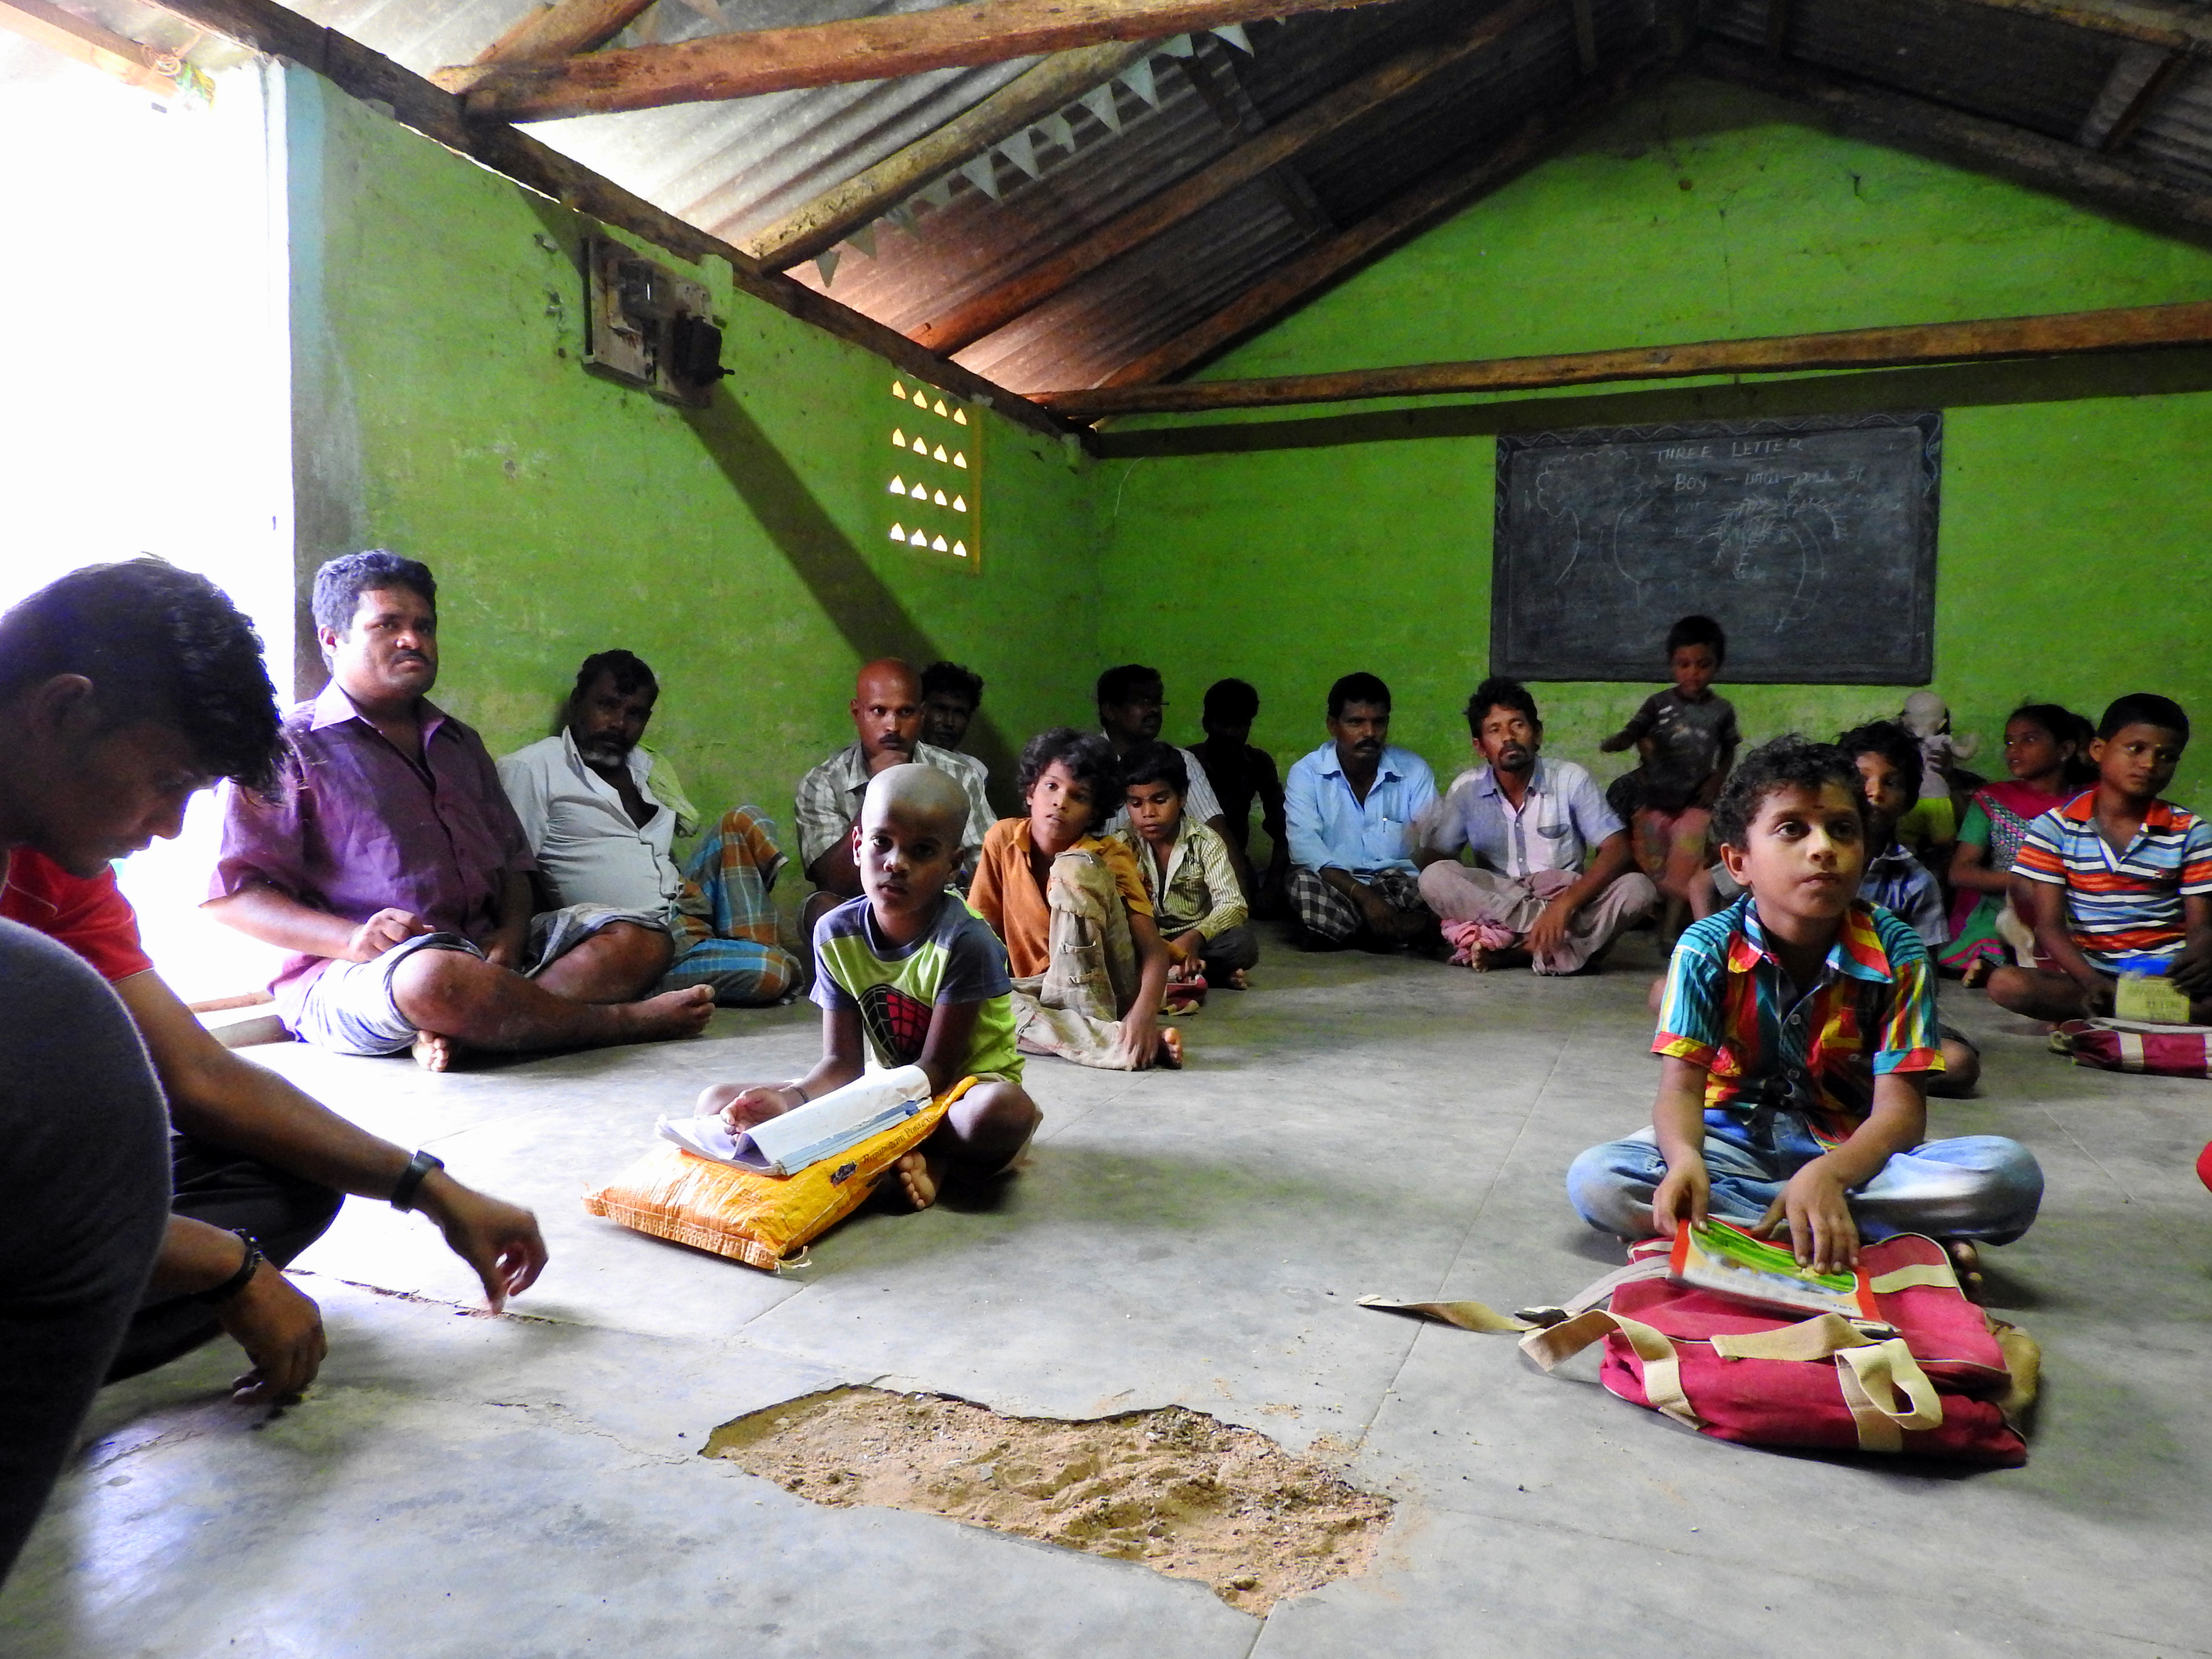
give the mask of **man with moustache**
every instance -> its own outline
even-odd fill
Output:
[[[459,1052],[591,1047],[697,1035],[713,1012],[713,992],[704,986],[647,996],[672,960],[673,945],[656,915],[580,905],[533,915],[532,856],[480,737],[428,700],[439,667],[434,579],[423,563],[380,550],[334,558],[317,573],[312,609],[331,679],[319,696],[293,709],[284,722],[288,763],[273,794],[230,788],[221,853],[205,908],[220,921],[291,954],[273,987],[280,1018],[299,1037],[343,1054],[371,1056],[412,1051],[427,1070],[444,1071]]]
[[[1477,970],[1530,964],[1539,975],[1571,974],[1595,963],[1618,935],[1649,912],[1658,898],[1654,883],[1635,868],[1629,835],[1585,769],[1573,763],[1541,758],[1542,725],[1532,695],[1517,681],[1493,677],[1478,686],[1465,711],[1480,768],[1459,780],[1425,823],[1425,847],[1437,857],[1421,870],[1419,888],[1429,908],[1448,922],[1477,923],[1480,931],[1468,947],[1469,965]],[[1462,848],[1473,854],[1473,866],[1457,861]]]
[[[1127,757],[1134,748],[1159,739],[1165,706],[1163,677],[1157,669],[1139,664],[1125,664],[1104,670],[1095,684],[1094,695],[1101,730],[1119,757]],[[1223,836],[1235,877],[1248,902],[1255,885],[1249,860],[1234,836],[1200,757],[1190,748],[1179,748],[1188,775],[1184,815]],[[1129,823],[1125,804],[1115,802],[1111,815],[1102,821],[1101,834],[1127,830]]]
[[[1416,824],[1437,798],[1433,775],[1419,756],[1387,744],[1392,699],[1387,684],[1371,673],[1353,673],[1339,679],[1328,692],[1327,724],[1331,740],[1292,764],[1284,788],[1291,863],[1287,887],[1297,944],[1307,949],[1433,947],[1439,942],[1436,917],[1423,901],[1416,872],[1420,864],[1445,856],[1420,846]]]
[[[815,923],[832,908],[862,893],[851,835],[871,778],[892,766],[916,762],[931,766],[958,781],[969,804],[969,815],[956,866],[956,877],[963,890],[973,873],[985,834],[995,817],[984,793],[988,772],[979,759],[920,740],[924,713],[921,680],[910,665],[899,659],[884,657],[860,668],[848,710],[855,728],[856,740],[809,770],[797,786],[795,808],[801,860],[816,890],[802,908],[800,938],[811,946]]]
[[[542,898],[555,908],[580,904],[656,917],[675,943],[675,958],[659,984],[663,991],[708,985],[721,1006],[778,1003],[799,983],[799,959],[779,943],[772,888],[787,860],[775,842],[774,823],[752,805],[733,807],[710,829],[681,872],[672,857],[673,840],[699,831],[698,815],[666,759],[641,743],[660,691],[653,670],[632,652],[615,648],[585,659],[563,711],[562,731],[500,759],[498,772],[537,864]]]

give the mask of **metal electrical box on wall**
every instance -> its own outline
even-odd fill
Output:
[[[721,332],[711,316],[709,292],[702,284],[683,277],[611,239],[593,237],[586,245],[587,289],[585,367],[599,374],[645,388],[670,402],[703,404],[715,381],[730,372],[720,366]]]

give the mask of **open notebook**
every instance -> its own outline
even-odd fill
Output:
[[[738,1169],[788,1177],[913,1115],[930,1102],[932,1093],[927,1074],[917,1065],[872,1073],[790,1112],[732,1135],[719,1116],[662,1118],[657,1133],[692,1154]]]
[[[1833,1312],[1852,1320],[1879,1320],[1880,1313],[1863,1271],[1819,1274],[1797,1265],[1787,1243],[1771,1243],[1717,1218],[1702,1227],[1676,1225],[1668,1275],[1673,1281],[1772,1306],[1811,1314]]]

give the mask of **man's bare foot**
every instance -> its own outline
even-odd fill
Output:
[[[427,1031],[418,1031],[412,1045],[412,1057],[423,1070],[434,1073],[441,1073],[451,1068],[457,1056],[458,1047],[450,1037]]]
[[[917,1149],[901,1156],[890,1172],[896,1181],[889,1194],[895,1205],[903,1199],[904,1206],[916,1212],[929,1208],[936,1200],[945,1182],[945,1160],[931,1158]]]
[[[1979,1302],[1984,1280],[1979,1267],[1978,1251],[1970,1241],[1954,1239],[1943,1241],[1962,1291],[1970,1301]]]
[[[1160,1029],[1155,1061],[1159,1067],[1173,1070],[1181,1068],[1183,1058],[1183,1048],[1179,1032],[1174,1027],[1164,1027]]]
[[[1240,991],[1249,988],[1247,972],[1241,968],[1231,971],[1224,982],[1228,988]]]
[[[714,1010],[713,987],[697,986],[657,995],[624,1006],[632,1029],[626,1040],[641,1042],[696,1036],[704,1030]]]
[[[1532,960],[1530,953],[1518,944],[1498,948],[1480,947],[1471,955],[1468,966],[1477,972],[1485,972],[1528,966]]]

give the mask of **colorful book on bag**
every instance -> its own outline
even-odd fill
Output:
[[[930,1103],[931,1091],[927,1073],[916,1065],[872,1073],[800,1107],[733,1134],[719,1115],[660,1119],[658,1133],[696,1157],[757,1173],[788,1177],[911,1117]]]
[[[1850,1321],[1881,1321],[1875,1298],[1864,1273],[1815,1273],[1797,1265],[1788,1245],[1764,1241],[1725,1221],[1714,1220],[1701,1228],[1678,1224],[1674,1235],[1668,1278],[1676,1283],[1771,1306],[1813,1314],[1836,1313]]]

